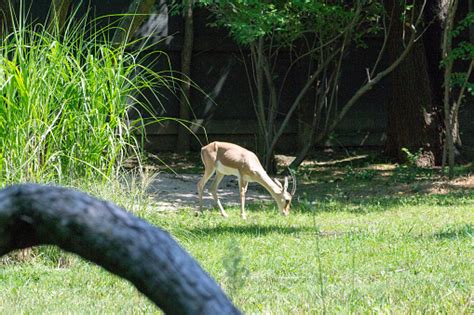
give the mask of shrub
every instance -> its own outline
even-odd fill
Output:
[[[60,181],[73,178],[98,178],[106,179],[118,172],[129,154],[139,154],[139,146],[133,130],[144,125],[140,118],[134,121],[129,120],[129,114],[139,102],[141,90],[164,82],[163,77],[142,65],[139,59],[145,49],[130,49],[126,44],[116,47],[106,38],[107,31],[98,29],[96,23],[82,18],[72,20],[63,31],[48,29],[38,24],[27,24],[21,20],[14,23],[12,32],[6,35],[0,45],[0,180],[5,184],[22,181]]]

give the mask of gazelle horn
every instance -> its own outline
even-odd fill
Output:
[[[294,173],[294,171],[289,168],[288,169],[288,170],[291,176],[292,180],[292,190],[290,194],[293,195],[294,195],[296,191],[297,183],[296,177]]]

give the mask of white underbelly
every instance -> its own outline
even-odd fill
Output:
[[[218,161],[217,160],[216,167],[217,172],[218,172],[224,175],[232,175],[238,177],[240,180],[241,175],[238,169],[233,168],[225,166],[220,162]],[[254,179],[245,175],[243,176],[243,180],[244,180],[248,182],[254,182]]]
[[[232,168],[225,166],[219,161],[217,161],[216,166],[216,170],[220,173],[226,175],[232,175],[236,176],[240,178],[240,174],[238,170],[239,169]]]

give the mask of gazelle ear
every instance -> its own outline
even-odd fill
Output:
[[[286,176],[284,180],[284,191],[287,191],[288,187],[288,177]]]

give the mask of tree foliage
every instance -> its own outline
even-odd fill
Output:
[[[259,127],[259,152],[266,168],[271,170],[273,153],[276,144],[287,127],[295,112],[300,109],[305,99],[312,98],[314,103],[311,107],[310,138],[307,142],[312,144],[314,140],[321,141],[333,128],[333,120],[340,120],[336,97],[339,83],[341,66],[349,48],[352,44],[363,45],[363,37],[380,29],[379,18],[382,13],[382,7],[378,1],[329,1],[325,0],[313,1],[296,0],[287,1],[226,0],[222,1],[203,0],[198,3],[207,7],[216,16],[212,25],[227,28],[233,39],[242,46],[247,47],[250,54],[246,67]],[[289,106],[283,106],[281,97],[291,78],[291,71],[297,67],[304,67],[306,75],[299,80],[300,84],[297,94]],[[279,72],[277,65],[283,57],[290,62],[283,74]],[[315,131],[319,133],[318,137],[314,137]]]
[[[303,38],[307,32],[314,32],[323,39],[329,40],[338,32],[342,32],[354,16],[353,7],[345,4],[341,1],[309,1],[305,0],[287,1],[228,0],[220,1],[204,0],[200,3],[211,8],[217,18],[214,24],[228,28],[232,37],[242,44],[249,44],[272,33],[277,45],[289,46],[297,40]],[[372,6],[377,2],[370,1]]]
[[[474,45],[465,41],[461,41],[456,47],[452,41],[456,37],[474,21],[474,14],[468,14],[455,28],[454,23],[458,5],[458,0],[451,0],[445,2],[446,17],[444,21],[442,49],[443,53],[443,59],[441,63],[444,70],[444,101],[445,135],[443,151],[443,169],[447,160],[449,165],[449,170],[448,174],[451,179],[454,175],[455,144],[460,145],[460,140],[456,142],[456,137],[459,137],[459,110],[466,90],[472,94],[474,83],[470,81],[470,77],[474,64]],[[454,61],[463,61],[469,63],[466,72],[460,72],[454,73]]]
[[[466,71],[454,72],[452,74],[451,80],[451,84],[453,87],[464,88],[470,95],[474,96],[474,82],[471,81],[469,68],[472,72],[472,65],[474,58],[474,43],[467,41],[461,41],[454,47],[452,49],[450,53],[443,62],[443,65],[449,61],[451,62],[462,61],[470,63],[470,66],[468,66]],[[460,37],[461,33],[467,29],[474,24],[474,12],[471,12],[462,20],[455,26],[451,33],[453,39]]]

